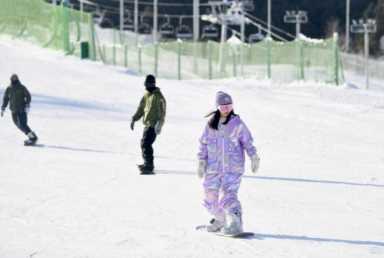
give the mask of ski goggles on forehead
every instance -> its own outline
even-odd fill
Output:
[[[231,104],[227,104],[225,105],[219,105],[218,108],[221,112],[225,113],[229,112],[233,110],[233,105]]]

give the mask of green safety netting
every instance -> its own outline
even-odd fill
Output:
[[[238,44],[210,42],[189,42],[177,41],[152,44],[151,41],[138,40],[135,34],[126,32],[120,33],[119,30],[95,28],[91,15],[74,10],[62,5],[58,6],[52,5],[41,0],[0,0],[0,33],[35,42],[41,46],[64,50],[68,54],[82,56],[80,44],[86,42],[89,46],[91,59],[101,61],[106,64],[123,66],[138,74],[152,73],[162,78],[179,79],[215,79],[236,77],[264,79],[268,78],[279,81],[286,82],[296,80],[312,80],[339,84],[341,80],[341,68],[336,36],[331,39],[321,41],[310,40],[303,38],[290,42],[278,42],[271,40],[266,40],[253,44]]]
[[[44,47],[48,47],[63,50],[70,54],[79,54],[79,45],[81,41],[92,41],[91,16],[88,14],[82,14],[78,11],[72,10],[64,6],[55,6],[40,0],[0,0],[0,33],[10,35],[16,38],[19,38],[34,42]]]

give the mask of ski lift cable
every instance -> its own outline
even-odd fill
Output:
[[[74,4],[80,4],[81,3],[93,6],[97,6],[99,5],[93,2],[91,2],[87,0],[76,0],[78,1]]]
[[[86,0],[78,0],[79,2],[77,3],[72,3],[77,7],[79,7],[81,1],[85,4],[98,8],[102,7],[104,9],[111,13],[115,13],[113,14],[120,13],[117,10],[119,9],[112,6],[101,4],[97,4]]]
[[[193,3],[190,4],[186,3],[159,3],[156,5],[161,6],[182,6],[180,7],[189,6],[193,7]],[[141,5],[154,5],[153,0],[152,2],[148,1],[138,1],[138,4]],[[204,7],[211,6],[209,3],[200,3],[199,6]],[[132,4],[136,2],[133,0],[124,0],[124,3],[127,3]],[[111,2],[116,2],[116,3],[120,1],[121,0],[111,0]],[[81,0],[76,0],[79,1]],[[86,1],[88,0],[84,0]]]
[[[120,10],[119,7],[115,7],[103,4],[95,4],[92,6],[101,7],[109,12],[109,13],[114,14],[120,14]],[[183,14],[179,15],[173,14],[158,14],[158,17],[163,17],[178,18],[182,16],[186,18],[192,18],[195,16],[191,14],[189,15]],[[200,14],[199,17],[203,16],[203,14]],[[87,0],[82,0],[85,1]]]
[[[94,6],[98,7],[102,7],[102,8],[107,10],[110,12],[115,14],[120,13],[120,7],[118,6],[109,5],[104,3],[94,3],[89,1],[91,0],[75,0],[79,2],[74,3],[77,5],[81,2]],[[172,15],[175,17],[181,16],[179,15]],[[183,15],[186,16],[194,16],[192,15]],[[112,0],[116,2],[120,0]],[[133,3],[134,3],[134,1],[130,1]],[[139,5],[141,4],[139,1]],[[127,2],[126,0],[125,2]],[[178,3],[177,5],[179,5]],[[152,4],[153,6],[153,3]]]

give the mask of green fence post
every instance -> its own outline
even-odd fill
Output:
[[[62,32],[63,44],[63,50],[68,54],[70,51],[70,39],[69,35],[70,31],[69,22],[69,9],[66,2],[62,2],[62,7],[61,5],[62,11],[62,20],[63,28]]]
[[[128,67],[128,46],[126,45],[124,45],[124,66],[127,67]]]
[[[208,41],[208,68],[208,76],[209,80],[212,80],[212,54],[211,43],[212,45],[211,41]]]
[[[333,36],[334,60],[334,70],[335,82],[337,86],[340,84],[339,71],[340,67],[339,66],[340,61],[339,56],[338,39],[338,34],[336,33],[335,32]]]
[[[237,77],[237,65],[236,54],[237,50],[236,52],[236,46],[232,46],[232,50],[233,62],[233,76],[236,77]]]
[[[138,62],[139,74],[142,74],[142,47],[140,44],[138,47]]]
[[[271,68],[271,50],[272,38],[268,38],[266,39],[267,41],[267,75],[268,79],[271,79],[272,75]]]
[[[95,30],[93,20],[89,15],[90,36],[91,42],[91,60],[95,61],[97,59],[96,52],[96,45],[95,34]]]
[[[302,40],[298,40],[297,42],[299,49],[299,78],[300,80],[304,80],[305,79],[304,70],[304,42]]]
[[[116,31],[117,30],[113,29],[113,65],[116,65]]]
[[[107,50],[105,45],[103,43],[102,47],[102,51],[104,55],[104,63],[107,64],[109,63],[108,60]]]
[[[158,66],[159,50],[159,43],[156,42],[154,46],[155,48],[155,52],[154,59],[155,57],[154,64],[154,73],[157,78],[158,74]]]
[[[244,47],[245,43],[243,41],[240,46],[240,49],[241,53],[240,51],[241,65],[241,75],[244,79]]]
[[[198,50],[198,45],[197,41],[193,41],[193,72],[194,74],[198,74],[197,56]]]
[[[181,80],[181,54],[182,42],[181,40],[177,40],[178,48],[178,80]]]

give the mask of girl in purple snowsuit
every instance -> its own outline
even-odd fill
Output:
[[[234,113],[232,105],[232,97],[226,93],[219,91],[216,96],[216,102],[217,110],[212,113],[213,116],[208,123],[200,139],[200,144],[198,156],[199,161],[198,174],[200,178],[204,177],[203,184],[205,192],[205,196],[204,205],[207,209],[214,217],[207,228],[208,231],[214,232],[221,231],[225,234],[237,234],[242,232],[242,215],[241,205],[238,199],[238,192],[244,169],[245,158],[244,151],[246,151],[251,160],[251,166],[252,172],[256,173],[259,166],[259,159],[256,148],[253,145],[253,139],[249,130],[239,116]]]

